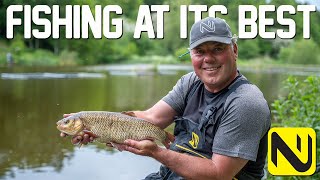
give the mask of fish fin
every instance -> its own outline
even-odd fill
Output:
[[[94,138],[98,138],[99,136],[95,134],[91,131],[86,129],[84,129],[83,132],[89,135],[89,136]]]
[[[166,140],[170,142],[174,142],[175,140],[175,136],[172,134],[166,131],[165,131],[167,139],[166,137]]]
[[[137,117],[133,111],[122,111],[121,114],[127,115],[133,117]]]
[[[118,147],[118,144],[111,142],[109,143],[115,148],[121,152],[123,151],[122,147],[121,149],[119,145]]]
[[[155,141],[155,138],[151,137],[146,137],[145,140]]]
[[[78,146],[79,150],[83,145],[84,144],[80,141],[77,143],[73,145]]]
[[[175,138],[175,136],[174,135],[170,133],[165,131],[166,135],[166,139],[161,143],[168,149],[169,149],[171,143],[174,142]]]

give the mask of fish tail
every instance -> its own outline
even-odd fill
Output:
[[[164,141],[162,143],[168,150],[169,148],[171,143],[174,142],[175,138],[175,136],[174,135],[170,133],[165,131],[166,135],[166,137]]]

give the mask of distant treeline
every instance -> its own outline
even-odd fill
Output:
[[[35,1],[23,0],[2,0],[0,3],[0,65],[7,64],[7,55],[10,53],[15,64],[24,65],[84,65],[95,64],[118,63],[130,60],[139,62],[143,60],[147,62],[149,56],[151,63],[153,58],[161,62],[162,57],[167,62],[180,62],[178,55],[185,53],[188,46],[188,39],[180,39],[180,5],[206,5],[209,7],[213,5],[224,5],[228,10],[228,15],[223,15],[217,13],[217,16],[226,19],[232,29],[235,35],[238,31],[238,5],[252,4],[256,6],[270,4],[277,7],[281,5],[291,5],[295,7],[299,4],[293,0],[271,0],[266,2],[265,0],[239,0],[235,1],[217,0],[181,0],[177,1],[163,0],[151,1],[153,0],[137,0],[133,1],[129,0],[71,0],[67,1],[51,0],[39,0]],[[88,39],[65,39],[65,28],[61,26],[61,34],[59,39],[54,39],[51,37],[47,39],[24,38],[24,30],[23,26],[14,26],[14,38],[10,40],[6,39],[6,8],[13,4],[37,6],[41,4],[50,6],[59,5],[62,18],[65,13],[64,7],[67,5],[89,5],[93,13],[96,5],[106,6],[109,5],[119,5],[123,11],[123,15],[110,14],[110,18],[119,17],[124,20],[123,34],[120,39],[108,39],[103,37],[99,39],[92,38],[91,32]],[[320,10],[311,13],[310,24],[310,29],[311,35],[310,39],[303,39],[303,17],[302,12],[296,12],[295,16],[286,12],[283,17],[293,19],[296,25],[296,36],[292,39],[263,39],[258,35],[255,39],[245,40],[242,39],[238,40],[239,50],[239,58],[243,60],[248,60],[266,56],[283,63],[306,64],[316,64],[320,63]],[[143,4],[148,5],[165,4],[170,6],[170,12],[164,13],[164,39],[149,39],[146,33],[142,33],[141,39],[134,39],[133,34],[139,8]],[[274,19],[275,25],[265,27],[268,32],[275,31],[278,29],[288,30],[288,26],[283,26],[277,22],[277,12],[267,12],[265,17]],[[188,30],[194,22],[194,13],[190,12],[188,15]],[[22,19],[22,24],[24,21],[24,12],[15,12],[14,17]],[[39,15],[50,20],[52,16],[44,14]],[[43,26],[37,26],[32,23],[32,28],[43,29]],[[190,56],[184,56],[181,60],[188,60]],[[203,13],[202,17],[208,16],[208,13]]]

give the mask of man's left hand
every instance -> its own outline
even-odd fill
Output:
[[[152,157],[154,153],[161,149],[154,141],[148,140],[144,140],[138,141],[127,139],[129,140],[125,140],[124,144],[122,146],[123,150],[131,152],[135,154],[144,156],[148,156]]]

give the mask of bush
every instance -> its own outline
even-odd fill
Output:
[[[4,52],[0,52],[0,66],[2,66],[6,64],[7,63],[6,58],[6,54]]]
[[[59,58],[59,65],[63,65],[61,66],[68,65],[76,65],[77,63],[78,58],[79,60],[78,53],[74,51],[72,51],[70,52],[66,50],[64,50],[60,53]]]
[[[7,64],[7,59],[6,61],[7,57],[6,58],[7,54],[7,53],[11,52],[10,51],[8,47],[4,42],[0,42],[0,66],[3,66]]]
[[[34,51],[28,52],[24,52],[20,54],[17,58],[17,59],[16,63],[20,65],[31,66],[54,66],[58,65],[59,61],[58,57],[56,56],[51,52],[47,50],[43,50],[39,49]]]
[[[277,123],[273,123],[273,126],[296,127],[308,127],[312,128],[316,131],[317,137],[317,154],[320,154],[320,146],[319,148],[320,140],[320,95],[320,77],[309,76],[303,81],[298,81],[296,78],[290,77],[285,81],[285,88],[288,92],[288,95],[285,97],[281,97],[277,100],[272,103],[272,111],[274,119]],[[312,179],[320,179],[320,173],[315,174],[317,175],[312,176]],[[319,155],[317,160],[318,164],[320,162]]]
[[[26,50],[26,47],[24,43],[24,37],[21,35],[17,35],[12,41],[11,39],[10,50],[12,53],[12,54],[16,55],[20,55],[22,53]]]
[[[187,48],[179,48],[179,49],[175,51],[175,57],[181,61],[190,61],[191,59],[190,54],[189,54],[185,54],[186,53],[188,51]],[[178,57],[182,55],[184,56],[180,57],[180,58]]]
[[[260,54],[259,41],[257,40],[242,40],[238,41],[238,50],[239,58],[244,59],[251,59],[259,56]]]
[[[317,45],[314,41],[310,39],[311,40],[302,40],[292,43],[292,45],[286,48],[281,48],[279,55],[280,59],[284,62],[292,64],[316,64],[320,63],[319,47]]]

